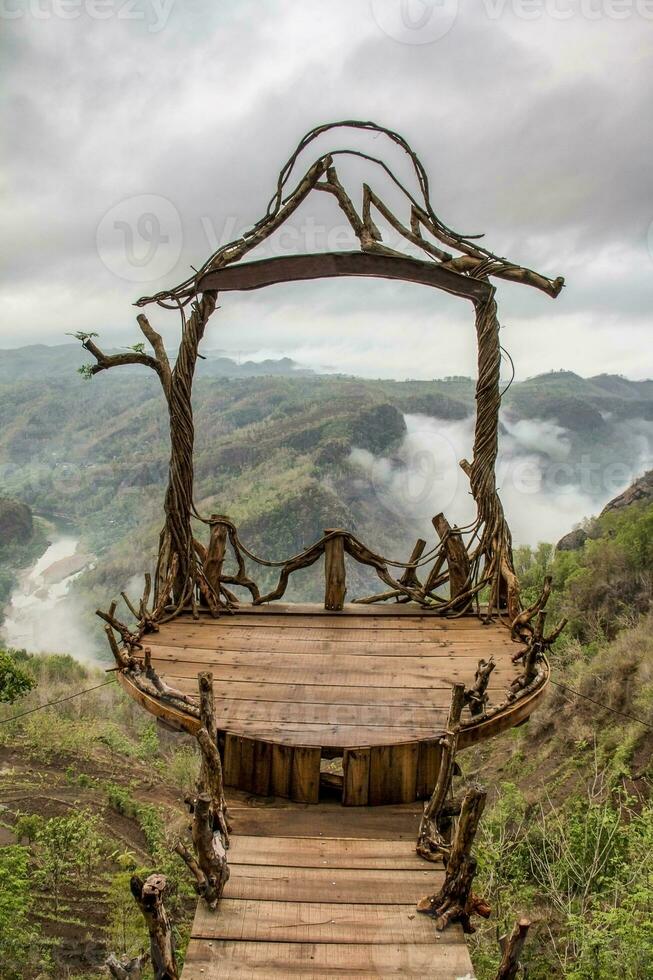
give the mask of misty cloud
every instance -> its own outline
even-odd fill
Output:
[[[597,514],[609,500],[624,489],[651,464],[653,449],[653,423],[637,420],[636,451],[630,464],[617,463],[597,464],[589,461],[572,466],[569,460],[570,435],[553,421],[530,419],[512,424],[501,439],[497,470],[497,484],[515,544],[535,544],[539,541],[555,541],[583,519]],[[458,465],[461,458],[472,459],[473,419],[451,421],[416,415],[405,415],[407,434],[394,457],[380,457],[360,448],[351,449],[350,464],[363,476],[368,487],[387,514],[413,525],[416,533],[430,540],[433,535],[431,518],[442,510],[452,524],[464,527],[474,520],[476,513],[467,478]]]

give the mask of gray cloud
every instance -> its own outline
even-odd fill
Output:
[[[168,7],[142,0],[129,20],[119,0],[111,17],[100,21],[87,14],[91,0],[80,0],[77,18],[34,17],[32,0],[6,0],[4,8],[23,13],[7,20],[3,122],[7,136],[3,167],[5,202],[0,345],[11,346],[34,341],[58,342],[65,330],[98,329],[107,343],[124,343],[133,333],[133,302],[140,294],[179,281],[217,245],[256,221],[268,202],[279,168],[303,132],[323,119],[372,118],[406,134],[431,173],[433,202],[444,221],[464,232],[484,231],[489,248],[551,275],[566,274],[568,287],[555,303],[522,287],[500,284],[505,336],[521,376],[564,365],[583,373],[618,370],[640,378],[651,370],[643,358],[653,296],[653,258],[646,239],[653,216],[650,110],[652,91],[653,20],[639,14],[635,0],[627,18],[614,20],[608,0],[596,0],[590,20],[588,3],[543,0],[541,17],[525,20],[519,3],[461,0],[452,28],[433,44],[399,43],[378,27],[378,4],[279,0],[273,4],[177,0]],[[473,367],[470,310],[428,291],[379,283],[278,287],[258,295],[227,297],[206,342],[214,347],[300,353],[310,361],[373,374],[435,376]],[[115,240],[95,241],[102,217],[128,198],[151,194],[169,201],[179,217],[181,236],[168,244],[172,264],[157,282],[137,282],[115,273]],[[332,202],[312,197],[293,220],[290,237],[272,247],[341,245],[341,219]],[[342,166],[356,196],[361,175],[356,166]],[[176,323],[158,310],[154,315],[172,341]],[[421,351],[412,370],[406,348]],[[574,15],[563,21],[554,12],[569,7]]]

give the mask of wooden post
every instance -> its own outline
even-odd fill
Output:
[[[222,765],[218,748],[216,742],[210,738],[205,728],[201,728],[196,735],[202,752],[204,772],[206,773],[206,782],[201,781],[201,788],[206,791],[211,800],[213,813],[225,847],[229,847],[229,834],[231,829],[228,818],[228,812],[224,796]]]
[[[470,569],[469,558],[460,532],[456,529],[452,529],[444,514],[440,513],[432,519],[433,525],[442,542],[443,548],[446,555],[449,575],[450,597],[452,601],[469,590],[470,583]],[[466,600],[462,599],[460,604],[454,604],[453,609],[458,605],[464,605]]]
[[[346,592],[346,580],[344,542],[342,535],[338,534],[325,542],[325,609],[335,611],[342,611]],[[332,533],[338,529],[325,529],[325,534]]]
[[[441,740],[441,754],[437,780],[431,797],[425,805],[419,829],[416,850],[419,855],[427,860],[437,861],[449,848],[442,823],[443,812],[451,786],[454,770],[460,720],[465,698],[465,684],[458,683],[453,685],[446,733]],[[448,823],[451,817],[446,817]]]
[[[210,738],[217,744],[217,725],[215,717],[215,708],[213,684],[213,673],[209,671],[198,673],[198,682],[200,702],[200,718],[202,725],[207,731]]]
[[[475,675],[474,684],[465,690],[465,704],[468,705],[470,712],[473,717],[480,715],[484,712],[488,700],[487,689],[489,682],[490,676],[496,665],[492,654],[487,661],[483,659],[479,659]]]
[[[509,937],[505,935],[499,938],[499,942],[502,952],[502,957],[495,980],[515,980],[522,966],[519,960],[531,923],[527,917],[521,917],[515,925]]]
[[[410,587],[420,587],[420,583],[417,574],[416,568],[407,568],[404,572],[399,580],[400,584]],[[426,541],[423,539],[418,539],[409,558],[409,563],[417,562],[421,557],[426,546]]]
[[[490,907],[470,891],[476,871],[476,859],[470,854],[477,827],[485,805],[486,792],[479,787],[470,787],[464,797],[454,839],[446,863],[445,880],[441,889],[437,894],[425,897],[418,902],[417,910],[430,915],[436,919],[436,928],[441,932],[449,923],[460,922],[465,933],[475,932],[475,928],[471,924],[470,917],[475,912],[487,918],[490,914]]]
[[[212,801],[210,794],[202,793],[196,798],[192,831],[192,836],[199,866],[206,879],[206,890],[204,896],[211,911],[216,908],[225,885],[229,878],[229,871],[225,848],[220,834],[214,830],[213,822]]]
[[[200,701],[200,718],[202,726],[197,736],[202,758],[201,762],[199,791],[209,792],[212,797],[215,814],[219,822],[225,848],[229,848],[229,835],[231,828],[224,793],[222,762],[217,745],[217,728],[212,671],[206,671],[198,674],[198,682]]]
[[[179,980],[179,976],[170,923],[163,902],[167,887],[167,878],[159,874],[152,874],[144,882],[137,876],[132,876],[130,884],[132,893],[144,917],[150,937],[152,967],[155,980]]]

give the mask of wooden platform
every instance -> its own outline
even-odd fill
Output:
[[[219,978],[315,978],[430,977],[441,980],[474,976],[463,934],[458,925],[438,934],[432,920],[415,912],[417,899],[441,886],[442,869],[415,856],[414,841],[419,814],[416,807],[379,807],[372,811],[344,811],[338,806],[250,808],[229,803],[236,831],[229,854],[231,877],[216,915],[211,913],[200,902],[193,925],[182,980],[211,980]]]
[[[156,671],[169,685],[189,695],[197,692],[197,673],[207,670],[213,671],[217,720],[222,745],[226,783],[263,796],[272,795],[316,803],[320,792],[321,760],[342,756],[344,804],[355,805],[407,802],[431,794],[439,759],[439,737],[445,729],[453,682],[472,684],[479,659],[493,657],[496,663],[488,690],[491,706],[505,702],[507,690],[521,668],[511,661],[519,647],[511,641],[509,629],[496,621],[486,625],[476,616],[445,619],[406,605],[376,606],[349,605],[341,612],[326,612],[322,606],[277,605],[241,607],[235,614],[218,618],[179,616],[147,638]],[[484,721],[475,723],[465,708],[459,746],[463,747],[519,723],[529,715],[542,692],[543,687]],[[197,720],[164,702],[141,692],[123,675],[121,682],[147,709],[170,723],[196,730]]]

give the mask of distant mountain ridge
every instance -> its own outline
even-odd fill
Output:
[[[93,361],[77,342],[51,346],[40,344],[8,349],[0,349],[0,384],[29,379],[39,380],[73,377],[76,370],[84,364]],[[288,376],[310,375],[314,373],[310,369],[304,368],[288,357],[258,361],[248,360],[241,363],[219,352],[204,351],[197,372],[198,377],[252,377],[273,375]],[[142,370],[137,366],[120,368],[133,376]],[[108,348],[106,354],[119,353],[127,348]]]
[[[409,543],[424,532],[414,494],[440,487],[438,466],[458,469],[452,441],[460,432],[471,449],[475,395],[474,380],[459,376],[427,381],[368,380],[351,376],[302,373],[290,359],[239,366],[215,351],[203,364],[194,389],[195,431],[195,501],[201,513],[226,512],[237,522],[248,546],[266,558],[294,554],[321,536],[325,527],[345,526],[385,553],[403,559]],[[97,569],[83,573],[74,584],[74,594],[81,594],[90,636],[99,630],[91,612],[152,562],[160,525],[169,454],[167,415],[160,386],[154,373],[138,366],[103,373],[87,381],[75,369],[89,357],[75,343],[56,347],[36,346],[0,352],[0,493],[25,502],[38,514],[55,514],[70,521],[80,535],[84,552],[98,555]],[[555,372],[512,384],[503,397],[501,421],[508,468],[498,474],[502,494],[511,476],[510,456],[540,477],[553,509],[566,501],[563,495],[580,487],[586,499],[608,498],[649,467],[653,437],[653,384],[607,375],[585,380],[572,372]],[[323,587],[317,568],[298,582],[302,600],[318,598]],[[378,585],[375,576],[352,571],[351,594],[363,594]],[[407,420],[421,432],[415,444]]]

